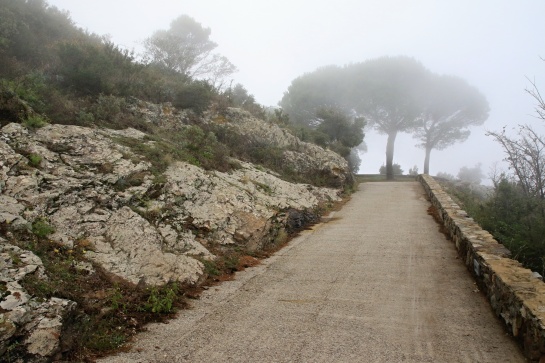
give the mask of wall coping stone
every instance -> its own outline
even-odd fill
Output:
[[[493,310],[505,324],[508,331],[521,345],[525,355],[530,361],[545,362],[545,283],[530,270],[525,268],[518,262],[509,258],[510,252],[503,245],[496,241],[490,233],[484,230],[457,205],[453,200],[430,175],[419,175],[418,179],[423,186],[432,204],[435,208],[448,234],[455,244],[461,259],[471,273],[480,289],[486,296]]]

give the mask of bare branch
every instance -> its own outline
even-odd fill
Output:
[[[526,77],[532,86],[532,88],[527,88],[525,91],[530,95],[537,101],[537,106],[536,104],[535,110],[538,115],[538,118],[545,121],[545,101],[542,96],[535,82],[535,80],[531,80],[530,78]]]

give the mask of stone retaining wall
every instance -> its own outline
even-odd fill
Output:
[[[461,258],[474,277],[479,287],[487,297],[495,313],[502,319],[508,330],[522,345],[526,357],[532,361],[545,362],[545,283],[530,270],[525,268],[518,262],[509,258],[509,251],[494,239],[491,234],[485,231],[458,206],[433,178],[427,175],[420,175],[419,179],[450,236],[454,242]]]

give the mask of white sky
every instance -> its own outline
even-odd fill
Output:
[[[328,64],[342,65],[387,55],[407,55],[417,59],[433,72],[463,77],[486,95],[491,108],[490,116],[483,128],[473,129],[469,140],[443,151],[432,151],[430,169],[432,174],[443,171],[456,175],[460,168],[481,162],[486,174],[493,163],[503,160],[502,150],[485,133],[485,129],[498,130],[503,126],[521,123],[538,123],[533,116],[535,103],[523,90],[530,85],[525,76],[535,79],[545,94],[545,63],[539,57],[545,57],[545,0],[338,0],[334,1],[312,0],[153,0],[48,0],[49,4],[68,11],[78,26],[101,35],[109,34],[114,43],[139,51],[140,42],[159,29],[167,29],[172,20],[185,13],[212,30],[211,38],[219,45],[217,50],[240,69],[234,76],[235,83],[242,83],[264,106],[276,105],[294,78]],[[367,131],[368,153],[363,154],[360,172],[377,173],[385,158],[386,138]],[[414,165],[423,168],[424,151],[414,147],[415,141],[408,135],[399,135],[394,160],[406,171]]]

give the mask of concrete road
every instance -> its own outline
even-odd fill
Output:
[[[386,362],[525,362],[520,350],[507,335],[455,252],[454,246],[438,231],[438,224],[426,213],[430,204],[425,200],[423,190],[417,182],[395,183],[364,183],[349,203],[325,223],[293,240],[290,245],[259,266],[237,274],[236,280],[225,283],[206,292],[191,310],[181,312],[179,318],[167,324],[153,324],[148,332],[139,335],[131,352],[107,358],[103,362]]]

